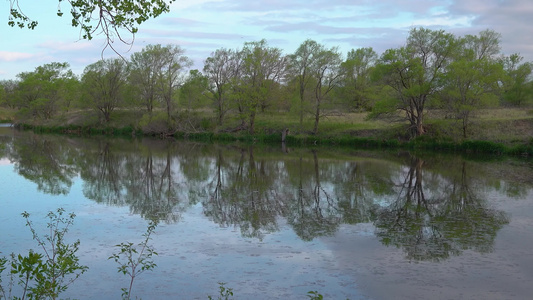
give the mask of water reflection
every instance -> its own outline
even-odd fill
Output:
[[[149,139],[133,140],[94,138],[90,139],[17,133],[13,136],[2,136],[1,156],[14,162],[16,173],[35,183],[40,191],[51,194],[68,194],[73,181],[78,175],[83,181],[83,192],[86,198],[108,205],[128,206],[131,212],[147,219],[178,222],[184,211],[201,202],[205,216],[220,226],[240,228],[242,236],[261,239],[270,233],[278,231],[281,224],[288,224],[302,240],[309,241],[321,236],[334,235],[342,224],[372,223],[375,227],[375,235],[385,245],[401,248],[410,260],[441,260],[468,250],[491,252],[497,232],[509,221],[509,216],[487,204],[487,195],[495,191],[503,191],[512,196],[525,195],[531,186],[527,184],[501,180],[500,162],[484,163],[467,161],[459,157],[416,157],[408,153],[363,153],[353,154],[321,149],[293,149],[287,153],[253,146],[217,145]],[[507,166],[509,173],[531,172],[529,165],[516,164]]]
[[[483,195],[486,189],[482,186],[475,186],[473,178],[468,176],[466,162],[461,162],[458,166],[453,164],[447,169],[458,169],[451,172],[452,177],[444,177],[440,174],[432,173],[427,175],[423,168],[425,161],[419,158],[410,157],[408,169],[394,177],[398,178],[394,185],[397,197],[389,205],[379,208],[376,212],[374,223],[377,229],[376,234],[383,244],[396,246],[404,249],[408,258],[416,260],[439,260],[447,258],[451,255],[459,255],[463,250],[470,249],[482,252],[487,252],[491,251],[494,239],[498,230],[509,222],[509,217],[503,212],[488,208]]]

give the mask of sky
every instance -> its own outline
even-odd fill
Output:
[[[421,27],[449,32],[459,36],[469,34],[476,35],[487,28],[502,34],[501,47],[504,55],[519,53],[527,61],[533,61],[533,0],[177,0],[170,7],[170,12],[141,24],[132,46],[115,43],[118,52],[126,58],[149,44],[175,44],[183,48],[187,56],[194,61],[192,68],[202,70],[204,60],[216,50],[222,48],[240,49],[244,43],[266,39],[269,46],[281,48],[284,54],[292,54],[305,39],[312,39],[329,48],[336,47],[345,55],[352,49],[371,46],[379,55],[388,49],[403,47],[410,29]],[[100,35],[89,41],[80,39],[80,30],[71,26],[68,3],[62,2],[64,17],[57,17],[58,0],[19,0],[21,9],[39,24],[35,30],[12,28],[7,25],[9,13],[9,0],[0,0],[0,79],[15,79],[17,74],[33,70],[37,67],[52,62],[68,62],[73,72],[80,76],[86,66],[102,58],[113,58],[119,55],[108,49],[104,51],[104,40]]]

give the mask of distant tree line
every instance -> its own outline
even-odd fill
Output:
[[[319,133],[319,121],[328,114],[351,112],[368,112],[370,118],[386,118],[408,123],[409,137],[422,136],[426,131],[425,115],[429,108],[445,110],[449,116],[462,122],[462,134],[466,137],[473,113],[480,108],[502,106],[525,107],[533,104],[532,62],[526,62],[519,54],[503,55],[500,46],[501,35],[491,30],[482,31],[477,35],[455,36],[442,30],[415,28],[410,31],[404,46],[387,50],[380,55],[370,47],[350,50],[344,57],[337,47],[329,48],[313,40],[306,40],[292,54],[284,54],[282,50],[268,45],[266,40],[247,42],[239,49],[218,48],[206,59],[202,70],[190,70],[192,62],[179,45],[149,45],[126,60],[118,58],[104,59],[87,66],[79,78],[69,68],[69,64],[54,62],[37,67],[34,71],[20,73],[15,80],[0,80],[0,105],[17,109],[19,119],[43,118],[48,119],[73,109],[93,109],[99,112],[102,122],[108,122],[116,109],[131,109],[145,112],[143,119],[147,124],[158,124],[153,130],[170,130],[177,125],[177,111],[212,111],[217,124],[222,127],[228,117],[239,120],[239,129],[254,134],[256,115],[268,112],[287,112],[299,119],[300,126],[306,118],[313,118],[313,134]]]

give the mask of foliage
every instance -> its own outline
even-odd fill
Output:
[[[437,31],[421,28],[411,30],[407,40],[407,45],[398,49],[389,49],[384,52],[377,67],[377,72],[385,84],[389,85],[395,92],[396,105],[393,110],[386,111],[390,114],[396,114],[398,109],[405,114],[405,120],[409,122],[409,133],[413,137],[425,134],[424,122],[425,106],[440,89],[442,82],[442,78],[453,54],[456,46],[456,42],[452,34],[446,33],[442,30]]]
[[[161,111],[154,113],[148,113],[143,115],[139,122],[139,126],[144,134],[150,135],[154,135],[172,133],[174,125],[168,121],[167,114]]]
[[[76,216],[72,213],[64,217],[65,209],[59,208],[56,212],[50,211],[47,216],[49,220],[47,225],[50,233],[43,236],[39,235],[32,222],[29,220],[30,214],[26,212],[21,214],[26,220],[26,225],[29,227],[34,239],[38,244],[43,253],[37,253],[32,250],[30,250],[27,256],[11,254],[10,265],[11,280],[18,278],[17,284],[22,288],[22,295],[19,299],[40,299],[44,298],[57,299],[62,292],[66,291],[69,285],[89,268],[79,264],[79,259],[76,254],[79,249],[80,240],[76,240],[72,245],[65,242],[65,236],[72,225]],[[0,271],[5,270],[7,261],[4,257],[0,262]],[[5,287],[0,288],[4,298],[11,298],[11,287],[9,290],[9,295],[6,295]]]
[[[231,83],[236,81],[240,74],[242,63],[242,55],[241,51],[222,48],[216,50],[212,55],[205,60],[203,70],[208,80],[208,91],[212,94],[213,100],[213,104],[217,113],[217,124],[222,125],[225,116],[229,108],[229,94],[231,90]]]
[[[311,69],[313,78],[315,80],[315,84],[313,88],[314,96],[314,117],[315,119],[313,133],[318,134],[319,121],[323,114],[321,107],[329,93],[335,88],[342,77],[342,70],[340,69],[341,59],[341,54],[335,46],[334,48],[328,49],[323,48],[317,53]]]
[[[67,0],[69,1],[58,0],[58,5],[57,16],[62,17],[64,13],[61,4],[67,2],[70,4],[71,23],[73,27],[79,27],[81,31],[81,38],[91,40],[95,35],[104,34],[107,40],[106,47],[111,45],[116,37],[123,42],[128,43],[123,38],[120,31],[125,30],[133,35],[138,31],[138,26],[149,19],[157,17],[162,14],[169,11],[169,5],[175,0],[127,0],[123,1],[101,0]],[[32,19],[24,13],[19,4],[19,0],[10,0],[10,12],[8,25],[12,27],[16,26],[22,28],[34,29],[38,25],[38,21]]]
[[[111,114],[114,110],[122,105],[124,101],[124,88],[127,76],[127,70],[125,62],[120,59],[105,59],[89,65],[85,68],[82,79],[82,85],[84,92],[84,101],[86,105],[95,109],[100,113],[106,123],[110,121]]]
[[[533,83],[531,80],[531,75],[533,71],[533,62],[523,62],[523,57],[518,54],[514,54],[502,58],[503,67],[507,76],[503,81],[504,85],[503,101],[508,104],[519,107],[524,105],[533,103]]]
[[[303,123],[303,118],[305,110],[304,106],[306,102],[311,101],[310,97],[312,94],[308,88],[312,79],[312,66],[316,56],[324,47],[316,42],[316,41],[308,39],[301,44],[293,54],[289,55],[288,73],[297,87],[300,103],[299,107],[300,125],[301,127]]]
[[[15,97],[18,86],[18,82],[14,80],[1,80],[0,83],[0,106],[5,107],[11,108],[15,108],[16,106],[16,97]]]
[[[323,295],[322,295],[316,291],[310,291],[307,293],[307,297],[310,299],[315,300],[321,300],[323,299]]]
[[[19,82],[15,83],[9,82],[6,86],[8,89],[8,95],[11,99],[7,99],[7,104],[19,108],[19,116],[26,116],[30,118],[34,118],[38,117],[46,119],[50,119],[58,112],[61,107],[68,107],[73,96],[73,92],[78,81],[70,69],[68,63],[63,63],[53,62],[36,68],[33,72],[23,72],[17,75]]]
[[[196,70],[191,70],[185,81],[181,86],[179,90],[180,94],[180,104],[185,107],[188,111],[199,108],[208,106],[209,98],[207,95],[208,85],[209,85],[208,78],[201,73],[200,71]]]
[[[232,299],[233,295],[234,296],[232,288],[226,288],[225,285],[227,283],[221,282],[219,282],[219,296],[215,299],[220,300],[227,300]],[[215,298],[211,297],[213,296],[208,295],[208,299],[210,300],[214,300]]]
[[[157,225],[157,222],[151,221],[148,226],[146,233],[143,234],[144,240],[135,246],[134,243],[128,242],[123,242],[114,246],[119,248],[119,252],[115,253],[107,259],[113,259],[118,265],[119,263],[118,272],[130,276],[130,281],[129,288],[122,288],[122,295],[123,299],[130,299],[133,285],[135,278],[146,271],[152,270],[157,266],[152,259],[153,255],[158,255],[151,245],[148,244]]]
[[[285,70],[285,59],[282,55],[281,49],[268,46],[267,40],[263,40],[256,42],[246,42],[242,50],[242,71],[241,75],[234,84],[238,86],[235,90],[234,98],[239,111],[239,118],[244,122],[248,120],[249,133],[254,135],[256,115],[259,111],[263,111],[270,105],[269,100],[276,82],[279,82],[283,77]]]
[[[455,55],[457,56],[449,65],[446,73],[442,79],[447,83],[442,93],[445,100],[448,111],[457,119],[461,120],[461,125],[463,137],[467,138],[468,128],[471,122],[471,117],[475,111],[490,105],[490,102],[497,104],[498,98],[499,83],[503,80],[504,76],[503,67],[496,59],[497,50],[499,38],[490,31],[485,31],[480,33],[480,37],[469,35],[459,41],[460,45]],[[487,39],[494,42],[492,44],[486,44],[487,36],[494,36],[494,39]],[[491,51],[484,49],[488,47],[495,48]]]
[[[101,127],[121,127],[122,120],[117,118],[118,113],[132,113],[136,117],[127,126],[136,127],[141,122],[147,134],[171,134],[178,130],[185,134],[208,130],[241,135],[245,129],[252,135],[268,135],[288,128],[294,133],[319,135],[319,124],[325,135],[356,134],[360,128],[375,127],[376,121],[398,122],[404,132],[387,134],[403,140],[426,134],[436,137],[435,124],[439,123],[439,137],[444,132],[453,139],[480,138],[479,132],[486,130],[479,125],[479,113],[484,108],[505,105],[524,107],[533,103],[532,65],[517,54],[502,56],[500,50],[500,35],[492,30],[485,30],[476,35],[457,37],[444,31],[418,28],[411,30],[404,47],[388,49],[379,58],[371,47],[350,50],[343,62],[337,47],[328,48],[312,40],[305,40],[294,53],[285,56],[279,48],[269,46],[266,40],[246,42],[241,49],[218,49],[205,60],[203,69],[185,72],[192,64],[182,48],[176,45],[148,45],[138,52],[132,54],[128,63],[105,60],[86,67],[81,83],[68,69],[68,64],[53,63],[39,67],[35,72],[20,73],[18,81],[0,81],[0,106],[17,109],[16,121],[41,126],[67,126],[74,123],[97,128],[94,132],[102,132]],[[70,117],[72,110],[92,108],[100,115],[100,123],[86,117],[81,123],[78,116]],[[328,120],[341,118],[354,112],[368,112],[368,119],[355,121],[347,119],[332,126]],[[291,119],[283,124],[275,121],[282,112],[289,112]],[[446,116],[443,121],[431,114],[431,110],[446,110]],[[161,121],[160,109],[166,111],[166,122]],[[60,73],[47,79],[48,74]],[[141,119],[145,110],[148,114]],[[155,111],[155,117],[149,116]]]
[[[348,51],[347,58],[341,65],[342,75],[338,96],[347,102],[349,109],[353,109],[358,111],[365,110],[370,110],[373,104],[374,99],[373,95],[376,95],[374,84],[371,80],[371,74],[377,61],[378,57],[377,53],[371,48],[358,48],[360,49]]]

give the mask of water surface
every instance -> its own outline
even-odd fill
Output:
[[[116,272],[117,264],[106,259],[117,249],[113,246],[124,241],[140,242],[149,220],[159,221],[152,243],[158,253],[156,270],[141,275],[135,282],[133,296],[146,299],[206,299],[208,295],[217,296],[219,281],[233,288],[237,299],[305,299],[307,291],[316,290],[329,299],[528,299],[533,292],[533,170],[531,161],[497,157],[416,154],[405,151],[364,151],[348,149],[263,147],[237,144],[221,145],[151,139],[134,140],[37,135],[0,127],[0,194],[1,212],[0,251],[5,255],[12,252],[22,253],[37,246],[19,213],[28,210],[34,223],[44,229],[46,212],[62,207],[77,216],[69,237],[81,240],[80,259],[89,269],[62,296],[85,299],[118,299],[129,279]]]

